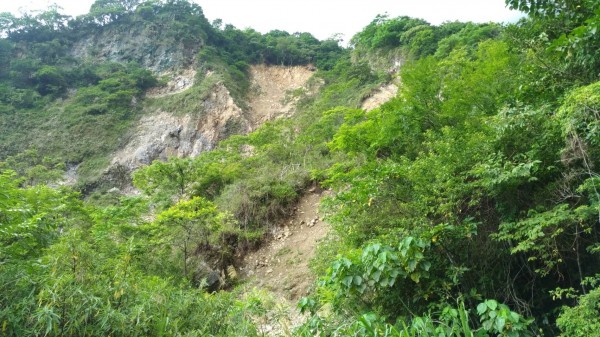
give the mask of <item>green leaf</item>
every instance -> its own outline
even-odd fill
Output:
[[[485,302],[489,309],[490,308],[492,310],[496,310],[496,309],[498,305],[497,301],[493,300],[486,300]]]
[[[379,271],[375,271],[372,276],[372,279],[377,282],[380,280],[381,272],[381,271],[377,270]]]
[[[415,260],[409,260],[407,264],[408,271],[412,272],[413,271],[416,269],[417,261]]]
[[[502,317],[498,317],[495,322],[495,326],[497,331],[500,332],[504,330],[505,324],[505,319]]]
[[[482,325],[482,326],[486,331],[490,331],[492,327],[493,321],[489,320],[488,321],[484,321]]]
[[[487,306],[485,302],[481,302],[477,307],[477,312],[480,316],[484,314],[487,310]]]

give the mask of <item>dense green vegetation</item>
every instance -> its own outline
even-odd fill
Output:
[[[67,20],[55,10],[18,19],[3,13],[0,51],[0,89],[0,147],[0,319],[3,336],[42,335],[179,335],[258,336],[252,320],[266,310],[260,297],[240,296],[232,270],[244,253],[260,244],[269,228],[288,213],[307,187],[318,184],[337,192],[323,204],[333,230],[312,266],[320,279],[312,295],[301,300],[298,308],[310,316],[293,334],[304,336],[594,336],[600,325],[600,199],[597,167],[600,163],[598,33],[599,5],[589,0],[577,5],[564,1],[507,0],[507,5],[524,10],[529,17],[509,26],[451,22],[435,27],[420,19],[378,17],[353,39],[353,49],[343,50],[333,41],[318,41],[305,33],[241,31],[217,21],[209,25],[198,6],[182,1],[149,2],[97,0],[88,16]],[[146,104],[183,108],[186,95],[204,95],[214,82],[199,81],[190,91],[164,101],[137,103],[158,80],[133,57],[129,62],[88,62],[67,55],[66,48],[83,36],[135,24],[173,23],[168,33],[187,46],[203,45],[195,61],[200,69],[215,71],[241,103],[248,89],[248,64],[313,64],[319,68],[313,79],[314,93],[301,93],[296,116],[267,123],[251,134],[233,136],[196,158],[174,158],[136,170],[132,180],[143,196],[126,198],[110,192],[83,202],[81,194],[69,188],[52,186],[67,164],[92,162],[97,167]],[[396,97],[369,113],[360,109],[361,101],[394,76],[400,77],[401,87]],[[390,55],[400,55],[405,63],[397,76],[381,66]],[[16,134],[39,123],[40,142],[25,142]],[[43,128],[68,132],[65,139]]]
[[[432,334],[445,336],[470,334],[515,335],[537,334],[579,336],[595,331],[598,321],[597,283],[599,210],[596,144],[598,68],[594,63],[596,51],[586,49],[597,42],[594,25],[596,12],[572,13],[561,3],[546,4],[549,14],[533,9],[534,16],[504,30],[498,37],[474,44],[458,44],[450,51],[439,49],[404,66],[401,71],[402,87],[396,99],[371,112],[349,115],[329,143],[330,150],[347,155],[348,161],[340,162],[325,171],[325,184],[340,189],[336,197],[329,200],[330,221],[337,230],[337,242],[323,251],[336,262],[321,270],[324,275],[316,296],[303,302],[303,309],[315,312],[307,333],[343,334],[358,332],[368,335]],[[377,46],[391,30],[398,36],[395,19],[372,24],[356,37],[362,45]],[[479,33],[466,26],[459,33],[438,42],[438,48],[446,48],[446,41],[468,36],[486,36],[484,25]],[[487,313],[498,307],[488,299],[497,299],[519,313]],[[325,304],[338,310],[337,317],[324,319],[317,312]],[[567,44],[565,39],[577,41],[577,34],[590,40],[583,44]],[[356,322],[338,331],[349,316],[357,316]],[[566,34],[552,36],[548,27]],[[412,47],[395,40],[400,49]],[[561,310],[562,305],[576,305]]]

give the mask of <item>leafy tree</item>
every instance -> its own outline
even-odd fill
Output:
[[[15,17],[7,13],[3,13],[2,18],[2,32],[8,35],[8,38],[14,41],[33,42],[41,42],[53,40],[60,34],[60,32],[65,30],[67,26],[68,16],[64,15],[59,12],[60,8],[56,5],[51,5],[44,11],[29,13],[25,13],[19,17]]]
[[[351,43],[358,47],[364,46],[370,49],[381,49],[399,47],[401,44],[401,35],[406,32],[415,27],[423,25],[428,25],[428,23],[419,19],[414,19],[406,16],[390,19],[389,19],[387,15],[379,15],[359,33],[352,38]]]
[[[64,173],[65,167],[64,163],[60,163],[48,157],[41,157],[36,149],[30,149],[14,156],[7,157],[5,161],[0,162],[0,169],[9,169],[14,170],[20,179],[22,179],[21,184],[25,186],[31,186],[41,184],[50,184],[55,182],[61,178]]]
[[[90,14],[98,23],[103,24],[107,24],[111,22],[116,21],[125,15],[135,10],[136,6],[140,4],[142,0],[96,0],[91,6],[90,10]]]
[[[600,290],[596,287],[587,294],[583,295],[578,298],[578,304],[573,307],[564,307],[557,321],[558,326],[562,332],[561,336],[572,336],[576,337],[593,335],[600,328],[599,313]]]
[[[445,25],[440,26],[437,30],[438,35],[442,37],[437,44],[437,49],[435,52],[435,56],[439,58],[448,56],[452,50],[460,48],[466,48],[472,51],[476,49],[478,43],[489,39],[493,39],[499,36],[502,29],[500,25],[496,24],[475,24],[471,23],[461,24],[448,23]]]
[[[15,23],[17,19],[12,13],[8,12],[4,12],[0,13],[0,32],[4,35],[10,34],[14,28]]]
[[[158,193],[171,195],[173,193],[177,193],[181,199],[186,194],[191,185],[194,180],[194,170],[191,159],[172,158],[166,162],[156,161],[149,166],[135,172],[133,178],[135,186],[150,195]]]
[[[597,1],[590,0],[578,1],[553,0],[549,1],[531,0],[506,0],[507,5],[514,9],[518,9],[529,14],[532,20],[540,22],[547,30],[542,36],[547,48],[558,53],[566,62],[568,68],[564,70],[565,74],[570,73],[579,80],[588,83],[597,79],[600,66],[598,62],[598,51],[600,44],[597,33],[600,22],[600,16],[598,12],[599,5]]]
[[[36,83],[37,90],[41,95],[54,94],[59,94],[64,92],[66,88],[66,82],[64,77],[60,70],[55,67],[49,66],[44,66],[35,72],[33,76]]]
[[[195,197],[186,201],[180,201],[175,205],[161,213],[157,217],[158,224],[168,227],[167,233],[171,239],[173,244],[178,247],[181,253],[183,276],[190,277],[190,260],[200,247],[205,246],[209,243],[209,239],[212,234],[219,231],[223,225],[224,216],[218,212],[215,205],[207,200],[199,197]]]
[[[50,245],[58,236],[60,228],[77,221],[79,216],[77,211],[82,207],[75,194],[63,193],[43,185],[24,188],[20,188],[21,180],[16,178],[16,172],[9,170],[2,170],[0,182],[4,192],[0,196],[1,218],[2,222],[0,259],[4,261],[21,260],[38,256],[43,253],[43,249]]]

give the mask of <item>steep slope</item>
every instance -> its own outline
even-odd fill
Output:
[[[194,85],[194,79],[197,73],[196,69],[193,66],[188,68],[181,68],[177,70],[161,72],[161,77],[167,78],[168,82],[164,86],[152,88],[146,92],[146,97],[151,98],[159,98],[180,93],[190,88]]]
[[[390,83],[381,86],[362,102],[361,108],[367,111],[373,110],[391,99],[396,96],[398,90],[398,86],[394,83]]]
[[[310,68],[305,66],[294,66],[292,67],[278,66],[256,65],[250,67],[251,89],[251,96],[249,104],[251,112],[250,115],[254,129],[269,120],[284,116],[289,118],[293,112],[299,96],[298,90],[303,90],[308,80],[313,74]]]
[[[85,16],[79,17],[74,25],[77,29],[77,36],[69,50],[70,56],[95,62],[103,62],[107,61],[123,63],[134,62],[156,73],[183,68],[191,64],[195,61],[199,51],[203,48],[211,34],[212,28],[204,16],[200,7],[186,1],[174,1],[169,3],[149,3],[135,11],[125,11],[116,15],[93,11]],[[114,12],[117,8],[113,8],[108,11]]]
[[[165,160],[169,157],[193,157],[203,151],[211,149],[220,138],[229,123],[240,122],[247,125],[241,130],[249,131],[243,112],[233,101],[227,88],[220,83],[212,89],[212,91],[202,103],[203,111],[196,114],[177,115],[171,112],[159,111],[153,114],[143,116],[138,123],[132,136],[126,146],[117,152],[112,161],[112,166],[123,166],[131,171],[143,165],[149,164],[156,159]]]
[[[313,72],[306,67],[298,66],[293,67],[256,65],[250,67],[251,91],[249,102],[249,108],[245,111],[235,103],[228,88],[221,82],[217,82],[210,90],[209,94],[201,92],[189,98],[199,101],[197,112],[181,114],[176,111],[165,111],[160,109],[144,116],[139,120],[126,145],[116,152],[106,173],[105,178],[113,186],[123,189],[129,190],[131,184],[129,176],[134,170],[155,160],[166,160],[170,157],[194,157],[204,151],[210,150],[221,140],[232,134],[244,134],[256,129],[265,122],[283,116],[288,117],[293,114],[298,97],[293,97],[292,93],[304,89]],[[175,73],[168,73],[171,78],[167,86],[149,90],[149,97],[157,99],[171,95],[181,94],[193,86],[195,70],[189,69]],[[204,78],[209,78],[214,75],[209,71]]]
[[[328,234],[328,225],[322,221],[319,211],[320,200],[326,194],[312,191],[302,197],[289,218],[282,221],[280,225],[274,229],[272,234],[273,240],[257,251],[247,255],[244,260],[244,265],[241,269],[241,275],[249,280],[249,285],[266,289],[281,297],[293,302],[306,295],[313,283],[314,278],[308,266],[308,262],[313,257],[318,243]]]
[[[105,60],[124,63],[134,61],[155,72],[159,72],[187,65],[192,62],[199,49],[199,44],[192,48],[181,43],[169,43],[170,39],[158,26],[149,24],[132,25],[126,30],[113,27],[106,29],[99,34],[89,35],[77,41],[72,48],[70,55],[82,59]]]
[[[278,225],[271,229],[270,238],[261,248],[245,256],[239,271],[240,276],[245,282],[244,287],[246,295],[260,290],[264,302],[270,303],[269,309],[263,316],[253,318],[260,332],[268,336],[292,335],[293,329],[301,325],[307,318],[297,310],[297,303],[301,298],[310,294],[316,280],[316,276],[309,267],[310,262],[315,256],[318,246],[327,236],[330,231],[330,225],[323,221],[319,208],[322,199],[327,196],[331,196],[332,191],[323,191],[317,188],[311,188],[298,201],[292,212],[288,217],[281,220]],[[398,88],[396,84],[384,84],[363,102],[362,108],[368,111],[376,108],[388,101],[396,95]],[[258,105],[254,100],[254,106],[262,106],[266,109],[275,107],[281,110],[281,105],[271,104],[261,97]],[[270,87],[276,87],[274,82]]]
[[[273,239],[258,250],[247,255],[244,259],[244,263],[240,271],[241,277],[247,281],[244,287],[248,293],[258,288],[267,292],[266,296],[274,301],[272,311],[279,311],[279,316],[274,312],[267,313],[264,317],[255,320],[260,331],[268,336],[289,335],[291,329],[300,325],[305,318],[296,308],[297,301],[302,297],[308,295],[316,277],[309,268],[309,262],[315,255],[317,246],[326,236],[329,231],[329,226],[322,220],[318,210],[321,198],[328,193],[313,190],[302,197],[289,218],[282,221],[280,225],[273,230],[272,235]]]

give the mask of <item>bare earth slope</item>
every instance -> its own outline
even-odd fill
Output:
[[[314,278],[308,266],[308,262],[314,255],[318,242],[324,238],[328,232],[328,225],[321,220],[318,211],[321,195],[317,193],[309,193],[301,198],[293,215],[288,219],[275,231],[273,240],[257,251],[246,256],[244,266],[240,271],[243,276],[248,279],[250,284],[254,286],[264,288],[275,293],[280,296],[294,302],[307,294],[313,284]]]
[[[293,329],[301,324],[305,318],[299,312],[296,307],[298,300],[310,292],[315,283],[316,277],[309,268],[309,262],[315,255],[318,244],[329,234],[329,225],[322,220],[318,210],[320,202],[325,193],[311,191],[300,199],[294,212],[273,231],[273,239],[258,250],[247,255],[240,271],[240,275],[245,281],[246,292],[250,293],[258,289],[266,292],[273,306],[263,317],[257,317],[255,321],[261,332],[268,336],[291,336]],[[267,120],[288,113],[280,98],[274,101],[260,96],[251,103],[254,114]],[[396,84],[390,83],[382,86],[363,102],[362,108],[368,111],[378,107],[396,96],[398,89]],[[261,89],[272,93],[266,97],[285,97],[285,91],[280,89],[281,80],[286,74],[284,69],[280,69],[277,77],[280,83],[261,72],[253,77],[254,83],[261,85]],[[287,81],[289,88],[293,77],[288,75]]]
[[[294,90],[303,89],[313,72],[304,66],[295,66],[291,67],[279,66],[254,65],[250,68],[251,88],[251,94],[250,103],[251,111],[250,115],[256,128],[265,122],[282,116],[289,117],[292,115],[298,98],[292,94]]]
[[[270,336],[289,335],[291,330],[302,323],[304,318],[295,307],[300,298],[308,294],[315,281],[315,276],[309,268],[309,262],[314,256],[317,246],[326,236],[329,231],[329,226],[321,220],[318,210],[320,201],[324,193],[314,192],[309,192],[300,199],[294,213],[277,227],[273,234],[273,240],[262,247],[257,251],[249,254],[245,257],[243,266],[240,270],[241,277],[246,280],[245,286],[248,292],[257,289],[265,290],[275,303],[272,310],[263,317],[257,318],[256,322],[262,333]]]
[[[142,116],[125,146],[116,153],[107,172],[107,180],[112,181],[113,185],[127,191],[130,187],[126,178],[132,171],[157,159],[165,160],[171,157],[194,157],[205,151],[212,149],[219,141],[229,135],[233,125],[237,132],[246,133],[256,129],[266,121],[281,117],[288,117],[295,112],[296,99],[289,95],[292,91],[303,89],[313,72],[306,67],[298,66],[294,67],[255,65],[250,68],[251,91],[249,101],[249,111],[245,111],[236,105],[227,88],[221,83],[216,84],[210,94],[197,98],[202,101],[201,110],[191,114],[181,114],[176,111],[160,111]],[[149,90],[148,96],[159,99],[166,96],[182,93],[193,85],[195,73],[194,69],[185,69],[179,73],[171,72],[163,73],[171,78],[166,87]],[[212,76],[209,72],[206,76]]]
[[[394,97],[395,97],[398,91],[398,86],[393,83],[383,85],[374,92],[367,98],[362,102],[361,108],[367,111],[373,110],[374,109],[385,103]]]

